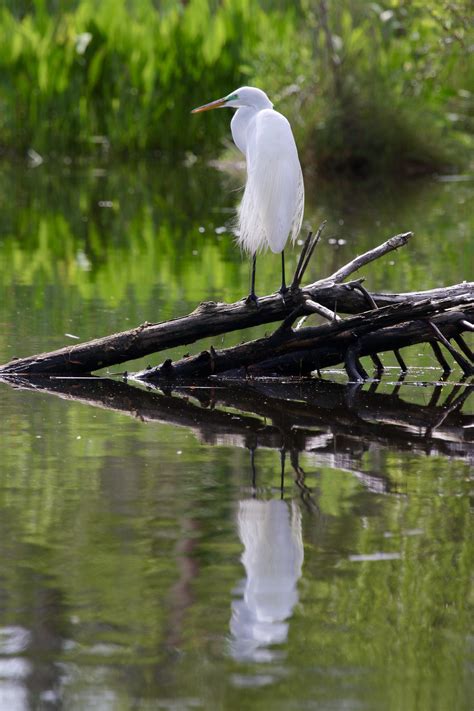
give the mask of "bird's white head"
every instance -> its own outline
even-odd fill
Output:
[[[196,113],[209,110],[228,107],[232,108],[251,107],[259,110],[273,107],[272,103],[263,91],[254,87],[241,87],[222,98],[194,109],[190,113]]]

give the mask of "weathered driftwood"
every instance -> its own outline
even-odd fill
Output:
[[[322,380],[300,382],[250,381],[215,386],[202,382],[198,388],[165,386],[165,392],[137,387],[127,383],[103,378],[28,377],[11,375],[4,378],[15,388],[45,393],[130,416],[147,423],[164,423],[189,428],[198,439],[209,444],[223,444],[244,447],[252,452],[264,448],[290,451],[294,467],[298,452],[309,451],[319,465],[327,464],[352,471],[370,488],[388,490],[389,486],[383,478],[370,476],[360,472],[362,457],[369,449],[386,448],[467,459],[473,456],[472,431],[473,417],[462,410],[472,387],[467,384],[445,383],[430,387],[426,405],[407,402],[406,395],[400,397],[401,382],[390,393],[377,391],[380,383],[373,383],[368,391],[357,385],[349,386]]]
[[[429,342],[436,345],[435,356],[439,340],[446,346],[467,376],[473,373],[472,356],[460,333],[465,329],[464,322],[469,323],[474,317],[474,305],[471,294],[452,299],[433,301],[410,301],[374,310],[349,319],[342,320],[316,327],[293,330],[289,326],[279,328],[270,336],[218,351],[212,348],[197,355],[183,358],[173,363],[169,360],[159,367],[148,369],[136,375],[138,379],[150,382],[225,374],[229,377],[237,377],[269,375],[306,375],[315,370],[344,363],[349,376],[353,380],[362,380],[367,376],[359,361],[360,357],[400,348],[422,342]],[[452,347],[447,339],[455,337],[462,344],[464,355]],[[450,370],[447,360],[438,359],[444,370]],[[380,360],[375,362],[377,370],[383,370]]]
[[[453,306],[466,304],[469,298],[474,299],[474,284],[461,284],[429,291],[400,294],[369,294],[358,280],[347,283],[341,283],[364,265],[406,244],[413,233],[407,232],[393,237],[381,245],[357,257],[328,277],[300,289],[299,285],[318,238],[308,238],[302,251],[291,289],[283,300],[279,293],[259,298],[259,308],[241,301],[231,304],[205,302],[189,315],[158,324],[145,323],[134,329],[91,341],[66,347],[52,352],[15,359],[0,367],[0,376],[13,373],[24,374],[55,374],[84,375],[103,368],[117,365],[173,347],[192,343],[200,339],[249,327],[284,320],[279,333],[288,331],[296,316],[316,312],[334,320],[333,327],[340,323],[335,312],[352,314],[372,310],[363,317],[364,323],[373,318],[382,327],[373,309],[400,304],[411,305],[436,300],[445,304],[445,310]],[[456,328],[445,334],[449,339],[452,335],[459,339],[462,331],[470,327],[471,312],[463,307],[462,318],[458,318]],[[445,336],[441,332],[432,334],[428,340],[434,341],[441,340]],[[360,352],[346,358],[349,367]],[[329,328],[325,337],[339,334]],[[354,373],[363,375],[356,362]],[[439,320],[438,325],[442,329],[445,323]],[[160,378],[166,374],[161,368]],[[399,319],[390,323],[401,323]],[[377,360],[375,350],[372,357]],[[154,377],[150,372],[146,377]]]

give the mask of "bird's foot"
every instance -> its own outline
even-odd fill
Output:
[[[244,302],[248,305],[253,305],[257,308],[259,307],[257,295],[256,297],[255,293],[251,292],[247,297]]]
[[[282,285],[278,292],[282,298],[283,301],[286,305],[286,299],[285,297],[289,294],[290,290],[286,285]]]
[[[288,290],[292,293],[297,293],[301,291],[302,289],[300,284],[298,283],[292,283],[289,288]]]

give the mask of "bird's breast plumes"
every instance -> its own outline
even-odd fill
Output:
[[[288,121],[280,114],[270,109],[256,112],[247,122],[246,142],[247,178],[244,194],[238,213],[238,241],[242,248],[252,254],[269,248],[276,253],[283,251],[289,235],[295,240],[301,227],[304,205],[304,191],[302,174],[295,143]],[[242,134],[242,126],[238,127]]]

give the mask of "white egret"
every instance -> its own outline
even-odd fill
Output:
[[[238,244],[253,256],[252,268],[251,291],[247,301],[256,303],[255,286],[256,254],[268,248],[274,253],[282,253],[282,282],[280,293],[284,295],[287,290],[285,279],[284,249],[289,235],[294,243],[301,228],[304,206],[304,189],[302,173],[295,142],[289,122],[283,115],[273,109],[273,104],[262,90],[252,87],[242,87],[225,97],[194,109],[192,113],[227,107],[238,109],[232,118],[231,129],[234,142],[246,158],[247,177],[243,199],[238,210]]]

